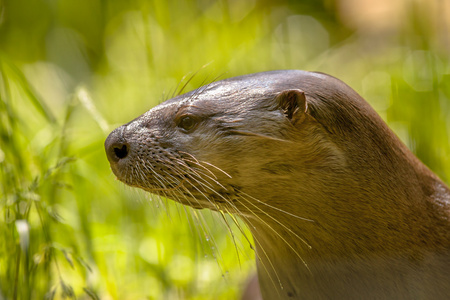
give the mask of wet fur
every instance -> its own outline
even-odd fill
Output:
[[[450,295],[450,192],[443,182],[422,164],[393,133],[370,106],[354,91],[342,82],[328,75],[301,71],[274,71],[232,78],[216,82],[165,102],[129,123],[115,130],[107,140],[106,147],[113,171],[123,182],[198,208],[207,208],[240,215],[250,228],[255,241],[259,281],[264,299],[441,299]],[[186,114],[197,118],[195,128],[189,132],[181,130],[178,123]],[[128,144],[130,152],[126,159],[114,159],[113,145]]]

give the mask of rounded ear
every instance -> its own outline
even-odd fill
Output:
[[[276,100],[278,108],[282,110],[285,116],[294,124],[304,119],[307,109],[307,103],[305,95],[303,91],[298,89],[293,89],[291,90],[286,90],[282,92],[276,96]]]

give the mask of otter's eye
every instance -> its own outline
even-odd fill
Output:
[[[178,127],[182,128],[183,130],[188,131],[193,129],[197,123],[197,120],[191,116],[185,116],[181,118],[178,124]]]

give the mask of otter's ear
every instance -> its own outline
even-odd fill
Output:
[[[307,108],[307,103],[305,95],[303,91],[298,89],[291,90],[286,90],[277,95],[276,100],[278,106],[284,113],[287,118],[294,124],[304,119]]]

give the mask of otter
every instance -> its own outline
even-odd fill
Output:
[[[106,153],[113,172],[124,183],[199,209],[206,208],[240,216],[248,226],[254,238],[258,279],[263,299],[442,299],[450,297],[450,189],[406,147],[364,99],[342,81],[326,74],[294,70],[283,70],[258,73],[217,81],[166,101],[112,132],[105,142]]]

